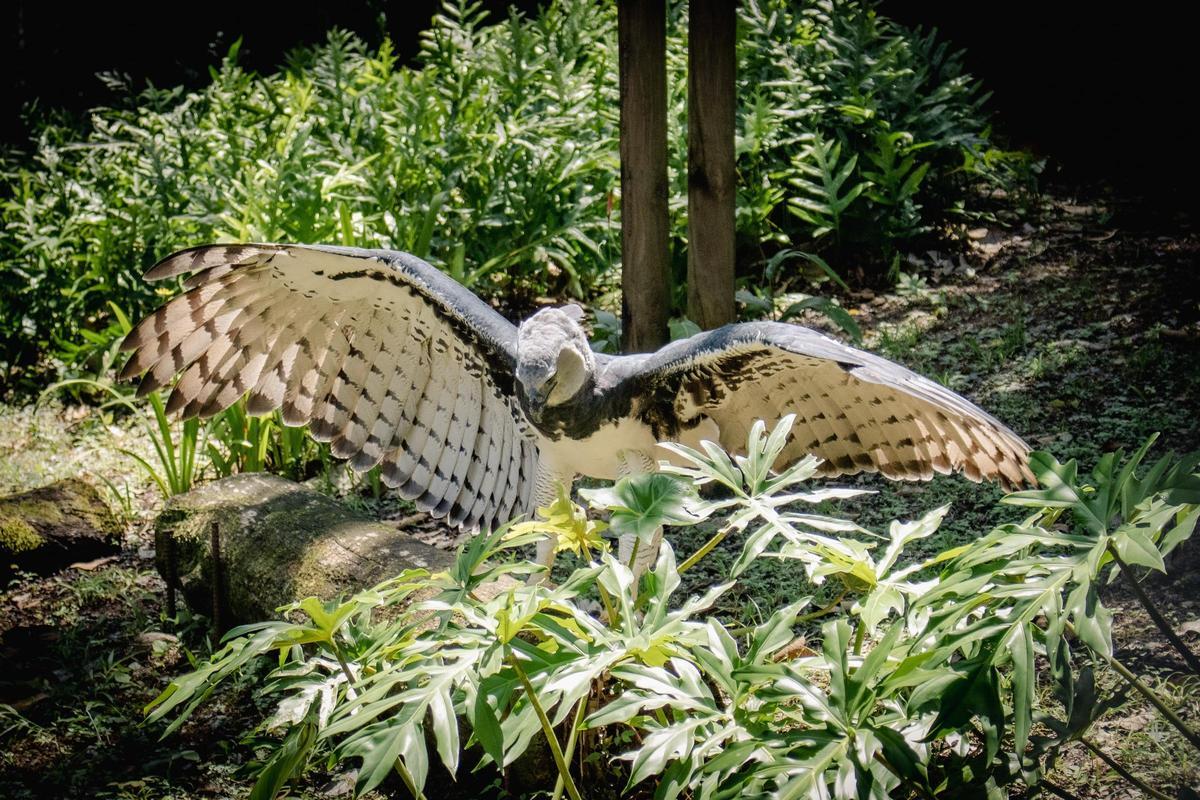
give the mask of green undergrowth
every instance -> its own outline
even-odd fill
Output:
[[[500,796],[504,789],[581,797],[767,796],[877,800],[885,798],[1001,798],[1015,791],[1062,790],[1048,776],[1076,742],[1113,757],[1089,739],[1098,721],[1137,694],[1170,726],[1170,746],[1200,750],[1191,707],[1129,669],[1115,639],[1114,614],[1098,595],[1104,582],[1167,571],[1166,558],[1189,539],[1200,519],[1200,455],[1148,457],[1153,437],[1133,453],[1107,453],[1088,472],[1039,450],[1029,460],[1040,487],[1004,496],[1003,503],[1024,511],[1018,520],[977,531],[973,541],[952,548],[932,543],[949,509],[943,506],[873,532],[840,514],[862,492],[812,482],[820,461],[810,456],[774,473],[793,421],[789,415],[770,431],[760,421],[751,429],[743,455],[731,457],[709,442],[701,451],[666,443],[680,464],[579,492],[591,513],[564,494],[530,520],[471,537],[446,571],[411,570],[345,600],[306,599],[287,607],[285,617],[232,630],[219,651],[173,682],[148,706],[150,722],[169,721],[168,736],[204,708],[214,686],[273,664],[259,695],[278,704],[260,729],[280,737],[259,769],[252,797],[276,798],[313,765],[356,765],[355,794],[398,780],[401,797]],[[748,616],[724,602],[758,562],[782,561],[811,588]],[[629,538],[648,548],[659,526],[702,533],[694,551],[666,544],[644,577],[613,557],[608,538]],[[518,553],[546,534],[579,559],[557,585],[524,582],[540,569]],[[690,594],[682,579],[726,542],[737,543],[720,579]],[[1159,792],[1131,773],[1124,778],[1147,793]],[[539,778],[529,781],[529,761],[544,765]],[[1200,675],[1200,659],[1188,653],[1189,671]],[[1142,596],[1147,613],[1158,614],[1157,604]]]
[[[478,293],[518,312],[545,296],[599,297],[612,306],[620,255],[616,17],[612,4],[556,0],[535,16],[486,21],[477,3],[447,2],[425,31],[414,63],[400,64],[388,41],[375,48],[342,31],[333,31],[324,45],[299,49],[277,73],[257,76],[238,66],[237,46],[211,71],[211,83],[197,91],[153,87],[94,110],[83,125],[43,123],[28,153],[0,164],[0,374],[34,383],[47,366],[61,377],[102,374],[113,362],[120,321],[110,302],[135,319],[159,303],[170,289],[141,282],[140,271],[175,249],[212,241],[282,241],[394,248],[424,257]],[[739,269],[753,289],[771,255],[789,247],[823,253],[836,270],[880,280],[908,243],[947,233],[947,225],[993,213],[975,202],[977,186],[1006,186],[1012,199],[1033,191],[1036,164],[996,149],[983,106],[986,94],[963,69],[960,55],[931,32],[904,30],[879,14],[872,2],[792,4],[774,0],[740,3],[737,135]],[[686,41],[686,4],[671,5],[668,44],[672,259],[680,287],[686,264]],[[789,263],[778,280],[804,288],[812,283],[802,260]]]

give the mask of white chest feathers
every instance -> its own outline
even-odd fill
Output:
[[[622,475],[622,460],[630,465],[654,466],[661,460],[675,460],[668,451],[657,447],[657,442],[650,427],[635,418],[628,418],[603,426],[585,439],[572,439],[564,437],[557,440],[541,439],[538,444],[542,463],[556,472],[582,475],[602,480],[615,480]],[[705,418],[702,422],[679,437],[681,443],[696,448],[703,438],[718,443],[721,439],[720,432],[713,420]],[[635,471],[643,471],[639,466]]]
[[[538,443],[541,461],[547,466],[559,472],[583,475],[599,479],[614,480],[619,477],[619,460],[622,451],[631,450],[652,454],[656,449],[656,442],[650,427],[635,419],[622,419],[601,427],[585,439],[564,437],[554,440],[543,438]]]

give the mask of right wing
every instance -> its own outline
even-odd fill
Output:
[[[421,260],[404,253],[320,246],[242,244],[205,246],[175,253],[146,272],[149,281],[189,274],[183,292],[138,324],[121,347],[134,352],[120,376],[125,379],[144,373],[138,395],[163,388],[180,372],[166,407],[187,417],[214,415],[248,393],[248,411],[260,415],[281,408],[287,425],[309,425],[312,435],[361,472],[382,463],[382,480],[425,510],[463,528],[501,524],[527,508],[539,453],[515,397],[516,328],[478,297]]]
[[[739,452],[753,423],[760,418],[770,426],[787,413],[797,416],[781,458],[780,469],[812,452],[824,460],[819,470],[829,476],[873,471],[895,480],[928,480],[936,473],[962,472],[973,481],[990,480],[1011,488],[1036,484],[1027,463],[1029,447],[1002,423],[961,396],[890,361],[843,344],[807,328],[775,321],[730,325],[670,343],[656,353],[615,359],[612,363],[622,376],[608,391],[636,406],[659,440],[674,440],[684,431],[710,418],[720,430],[720,444],[731,452]]]

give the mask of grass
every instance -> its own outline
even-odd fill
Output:
[[[85,406],[67,406],[54,402],[20,406],[0,405],[0,492],[6,493],[35,488],[63,478],[82,476],[100,486],[109,481],[117,491],[112,494],[115,505],[123,509],[125,505],[117,500],[117,494],[130,496],[130,512],[143,507],[141,496],[152,489],[153,484],[131,459],[118,452],[118,448],[128,449],[146,458],[154,458],[152,444],[144,429],[131,418],[96,412]]]

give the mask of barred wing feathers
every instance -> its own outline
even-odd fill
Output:
[[[287,425],[309,425],[312,435],[361,472],[381,463],[383,481],[417,503],[418,507],[466,528],[495,525],[527,509],[539,453],[518,407],[514,391],[516,328],[473,294],[421,260],[403,253],[320,246],[250,244],[205,246],[176,253],[146,272],[148,281],[187,275],[183,292],[138,324],[122,345],[133,353],[121,377],[142,375],[140,395],[165,387],[181,372],[168,400],[168,409],[186,416],[212,416],[247,394],[249,411],[261,414],[280,408]]]
[[[829,475],[878,472],[891,479],[927,480],[937,473],[963,472],[971,480],[995,480],[1008,488],[1034,482],[1027,464],[1028,446],[1011,430],[963,397],[890,361],[839,343],[815,331],[791,324],[763,322],[733,325],[678,341],[629,365],[617,391],[628,391],[642,398],[642,416],[659,430],[688,429],[707,417],[717,423],[723,448],[737,450],[755,419],[775,420],[789,413],[797,414],[790,441],[781,458],[788,464],[811,452],[824,459],[823,472]]]

